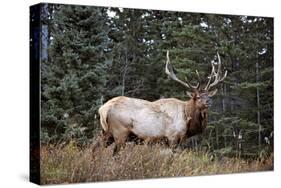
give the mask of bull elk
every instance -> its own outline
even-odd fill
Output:
[[[185,82],[177,78],[170,63],[169,54],[169,50],[167,52],[165,72],[170,78],[186,87],[188,96],[190,96],[190,100],[186,101],[182,101],[174,98],[168,98],[162,99],[152,102],[140,99],[121,96],[113,98],[99,108],[100,121],[105,142],[110,138],[114,140],[115,144],[115,150],[119,150],[121,146],[125,143],[128,138],[129,134],[133,134],[141,139],[155,139],[164,138],[168,140],[169,144],[175,146],[184,139],[200,133],[207,127],[208,108],[211,104],[211,97],[215,95],[218,89],[213,89],[216,85],[224,80],[227,75],[227,70],[221,78],[221,60],[219,54],[217,53],[218,62],[216,66],[214,62],[211,63],[212,67],[211,73],[208,77],[207,83],[203,88],[200,82],[200,77],[198,72],[196,69],[196,73],[199,80],[197,85],[193,85],[187,81]]]

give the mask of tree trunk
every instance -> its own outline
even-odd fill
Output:
[[[126,75],[128,67],[128,53],[126,48],[125,55],[125,63],[122,79],[122,87],[121,96],[124,96],[125,92],[125,83]]]
[[[219,149],[219,135],[218,126],[215,126],[216,142],[216,148]]]
[[[257,86],[256,90],[256,94],[257,110],[257,116],[258,132],[258,141],[259,151],[261,147],[261,131],[260,116],[260,96],[259,87]],[[260,79],[259,76],[259,63],[257,60],[256,65],[256,83],[258,84],[260,80],[258,79]]]
[[[222,95],[223,93],[222,100],[222,111],[224,115],[226,111],[226,109],[225,97],[226,95],[226,86],[224,83],[222,86]],[[224,129],[224,147],[227,147],[227,142],[226,135],[227,133]]]

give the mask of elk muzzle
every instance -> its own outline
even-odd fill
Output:
[[[204,106],[207,108],[212,106],[212,101],[211,97],[210,97],[207,95],[203,95],[202,97],[201,95],[201,100]]]

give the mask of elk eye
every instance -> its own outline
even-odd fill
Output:
[[[196,97],[199,101],[200,97],[199,96]]]

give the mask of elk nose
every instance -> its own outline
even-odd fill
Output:
[[[206,102],[208,107],[212,106],[212,99],[209,98],[209,100],[208,98]]]

